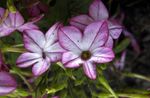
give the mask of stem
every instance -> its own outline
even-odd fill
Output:
[[[147,77],[139,74],[133,73],[123,73],[123,76],[134,78],[136,78],[150,82],[150,77]]]
[[[139,94],[133,94],[121,93],[117,93],[117,96],[121,97],[134,98],[149,98],[149,95]],[[107,93],[102,93],[98,94],[95,94],[96,97],[101,98],[110,98],[115,97],[111,94]]]
[[[22,53],[26,51],[24,48],[20,48],[10,47],[6,47],[2,49],[3,54],[5,52],[11,52]]]
[[[19,77],[20,75],[20,77],[24,82],[32,93],[33,90],[32,87],[28,81],[27,81],[25,77],[18,72],[13,70],[10,70],[10,72],[18,75]]]
[[[102,70],[100,70],[98,71],[100,75],[98,79],[101,84],[107,89],[114,98],[118,98],[118,96],[116,94],[110,86],[108,82],[105,78],[103,74]],[[103,98],[103,97],[102,96],[102,98]]]

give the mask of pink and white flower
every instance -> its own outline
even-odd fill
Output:
[[[47,71],[51,64],[51,62],[54,62],[60,60],[62,55],[62,52],[64,52],[64,49],[59,45],[57,35],[58,30],[61,25],[60,23],[57,23],[51,27],[45,35],[40,31],[38,30],[26,30],[24,34],[24,45],[28,52],[23,53],[17,60],[17,65],[20,67],[25,68],[23,67],[28,67],[32,65],[33,65],[32,70],[33,74],[36,76],[38,76],[42,74],[46,71]]]
[[[109,34],[107,33],[109,32],[107,22],[105,21],[99,21],[101,22],[96,22],[92,23],[86,27],[83,33],[81,32],[80,31],[80,30],[73,26],[68,26],[60,28],[58,35],[60,44],[60,45],[67,51],[63,53],[62,58],[62,63],[63,63],[65,67],[71,68],[75,68],[81,66],[82,66],[86,75],[91,79],[96,79],[96,64],[94,63],[106,63],[112,61],[114,57],[114,53],[111,48],[106,47],[105,44],[108,39]]]
[[[9,73],[10,72],[8,72],[4,69],[8,69],[3,67],[7,67],[6,66],[3,61],[1,53],[0,54],[0,96],[3,95],[8,94],[15,90],[17,86],[17,84],[15,80]]]
[[[1,19],[0,26],[0,37],[6,36],[10,34],[16,30],[17,30],[21,32],[22,32],[27,29],[38,29],[38,28],[37,26],[32,23],[34,22],[29,22],[25,23],[24,19],[20,13],[18,11],[14,13],[10,12],[9,11],[7,16],[6,11],[6,10],[2,8],[0,8],[0,21]]]
[[[111,49],[113,46],[113,39],[118,39],[122,31],[122,27],[116,20],[111,18],[110,20],[109,18],[109,14],[107,9],[104,4],[103,4],[101,0],[94,0],[92,4],[90,5],[89,10],[89,15],[84,14],[82,15],[77,16],[70,19],[70,24],[80,29],[80,30],[84,30],[87,25],[95,21],[97,21],[106,20],[108,24],[109,32],[109,38],[106,44],[106,46],[110,47]]]

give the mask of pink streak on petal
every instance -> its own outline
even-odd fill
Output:
[[[61,26],[62,28],[62,24],[58,22],[56,23],[47,31],[45,36],[46,38],[47,44],[46,45],[48,46],[54,43],[58,40],[58,31]]]
[[[109,20],[108,25],[109,25],[109,29],[110,31],[109,32],[113,39],[118,39],[121,34],[121,33],[123,29],[123,27],[115,20]]]
[[[94,20],[87,15],[81,15],[74,17],[70,19],[70,23],[71,25],[76,27],[83,31],[87,25],[88,25],[94,21]]]
[[[108,13],[107,9],[101,0],[94,0],[94,2],[90,5],[89,10],[89,15],[95,20],[99,20],[108,19],[109,16]]]
[[[36,52],[34,51],[39,51],[39,49],[43,48],[45,45],[45,37],[43,33],[41,31],[37,30],[26,30],[24,34],[25,38],[24,37],[25,43],[25,48],[26,48],[31,51]],[[40,47],[36,49],[34,46],[38,47]],[[36,50],[33,50],[34,49]]]
[[[81,53],[81,48],[80,44],[81,44],[82,33],[76,28],[72,26],[66,26],[68,27],[64,27],[60,29],[58,34],[60,35],[58,35],[60,44],[64,49],[72,51],[79,54]]]
[[[114,53],[111,48],[103,47],[102,47],[95,49],[93,52],[93,54],[90,60],[91,61],[93,61],[97,63],[105,63],[109,62],[113,60],[115,56]]]
[[[96,65],[89,61],[88,61],[84,63],[83,66],[84,74],[85,72],[86,76],[90,78],[91,79],[95,80],[96,78]]]
[[[23,17],[22,16],[19,12],[13,13],[10,12],[9,15],[9,17],[11,21],[11,23],[13,27],[17,27],[23,25],[24,21]]]
[[[113,48],[113,44],[114,42],[111,36],[110,35],[106,43],[105,42],[105,46],[109,48]]]
[[[75,58],[77,59],[74,59],[64,64],[65,67],[68,68],[76,68],[80,66],[83,62],[80,58]]]
[[[79,57],[80,56],[72,52],[65,52],[64,54],[63,52],[62,61],[63,65],[64,64],[75,59]]]
[[[86,27],[85,32],[84,30],[83,45],[84,49],[86,50],[90,49],[91,50],[103,45],[104,45],[108,38],[108,26],[106,21],[99,21],[101,22],[96,22],[92,23]]]
[[[27,67],[32,65],[40,60],[41,57],[42,56],[36,53],[31,53],[27,52],[22,54],[18,57],[18,58],[16,62],[17,64],[17,66],[22,67]]]
[[[14,79],[9,73],[2,71],[0,73],[0,95],[4,95],[10,93],[16,89],[17,85],[16,81]]]
[[[46,59],[44,59],[33,65],[32,70],[32,71],[34,75],[34,76],[38,76],[42,74],[47,71],[50,66],[50,60],[47,56]]]

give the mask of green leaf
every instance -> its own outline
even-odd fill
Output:
[[[16,11],[16,7],[14,5],[13,0],[7,0],[7,6],[10,12],[15,13]]]
[[[120,41],[119,45],[117,45],[114,51],[116,52],[114,53],[120,53],[121,52],[128,47],[130,43],[130,39],[127,38],[125,39],[121,42]]]

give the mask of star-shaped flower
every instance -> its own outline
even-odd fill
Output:
[[[24,45],[28,52],[23,53],[17,60],[17,65],[20,67],[27,67],[33,65],[32,70],[32,71],[35,76],[39,76],[40,75],[46,71],[47,71],[51,64],[51,62],[54,62],[60,60],[62,55],[62,52],[64,52],[64,49],[59,45],[57,35],[58,30],[61,25],[60,23],[56,23],[55,25],[51,27],[45,35],[40,31],[38,30],[26,30],[24,34]]]
[[[24,20],[22,16],[18,11],[14,13],[10,12],[7,12],[5,9],[1,8],[0,9],[0,37],[6,36],[12,33],[13,31],[17,30],[21,32],[22,32],[27,29],[38,29],[38,28],[37,26],[32,23],[34,22],[30,22],[24,23]]]
[[[16,81],[15,80],[9,73],[10,72],[8,72],[4,69],[7,69],[3,67],[7,67],[6,66],[3,61],[1,53],[0,54],[0,96],[3,95],[10,93],[16,89],[17,85]]]
[[[95,21],[107,20],[108,25],[109,29],[109,35],[110,35],[106,44],[106,46],[110,47],[111,49],[113,46],[113,39],[115,39],[119,38],[120,35],[122,31],[122,26],[115,20],[111,18],[110,20],[109,18],[109,14],[106,7],[105,6],[102,2],[101,0],[94,0],[92,4],[90,5],[89,10],[89,15],[85,15],[85,14],[74,17],[70,19],[70,24],[77,27],[78,28],[82,30],[84,30],[87,25]]]
[[[79,32],[81,31],[75,27],[71,26],[60,28],[58,35],[60,44],[66,50],[67,51],[63,53],[62,58],[62,62],[65,66],[66,67],[71,68],[75,68],[81,66],[82,66],[86,75],[91,79],[96,79],[96,63],[106,63],[112,61],[114,57],[114,54],[111,48],[106,47],[105,44],[108,39],[108,26],[106,21],[99,21],[101,22],[96,22],[92,23],[86,27],[83,33]]]

